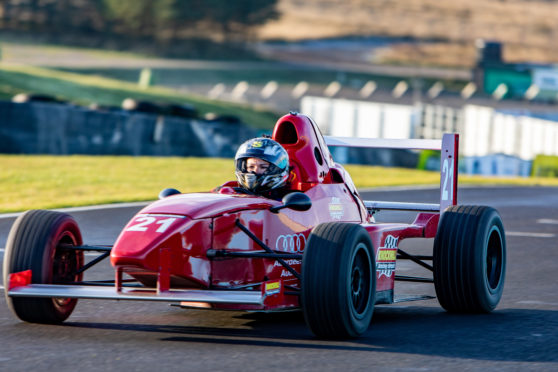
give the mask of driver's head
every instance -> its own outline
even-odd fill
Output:
[[[254,173],[257,175],[263,175],[269,169],[270,165],[271,164],[267,161],[259,158],[247,158],[246,161],[246,169],[247,173]]]
[[[288,155],[285,149],[277,142],[268,138],[256,138],[245,142],[239,148],[235,156],[236,170],[236,174],[239,184],[244,188],[253,192],[264,192],[284,186],[287,180],[289,172],[288,166],[289,162]]]

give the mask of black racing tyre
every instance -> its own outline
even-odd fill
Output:
[[[325,223],[319,225],[312,230],[303,255],[302,266],[302,283],[301,304],[303,309],[305,320],[311,331],[318,337],[332,339],[354,338],[365,332],[369,327],[374,310],[376,289],[376,269],[374,252],[371,240],[367,231],[361,225],[346,223]]]
[[[492,311],[500,301],[503,292],[506,266],[506,245],[504,229],[500,215],[495,209],[484,206],[451,206],[443,213],[434,242],[434,253],[433,260],[435,289],[440,305],[449,312],[468,313],[487,313]]]
[[[70,215],[58,212],[42,210],[30,210],[18,217],[11,229],[7,241],[3,265],[3,282],[8,284],[8,276],[12,273],[28,270],[32,270],[32,284],[64,284],[81,281],[83,274],[76,274],[83,265],[84,261],[83,252],[65,248],[64,245],[82,245],[81,233],[77,224]],[[22,320],[27,322],[52,324],[62,322],[69,317],[76,305],[78,299],[8,297],[6,288],[5,293],[9,308]]]

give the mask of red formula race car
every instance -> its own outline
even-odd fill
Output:
[[[64,321],[72,312],[79,298],[154,301],[163,301],[187,307],[255,311],[279,311],[302,309],[307,325],[316,336],[326,338],[357,337],[369,328],[375,304],[394,303],[394,280],[433,282],[439,302],[446,310],[454,312],[491,312],[502,296],[506,262],[506,246],[503,226],[498,212],[488,206],[457,206],[457,162],[458,134],[446,134],[442,140],[383,140],[323,137],[315,123],[305,115],[290,113],[277,121],[272,137],[287,150],[290,161],[290,192],[280,201],[239,193],[236,182],[229,182],[215,192],[182,194],[167,188],[158,200],[147,206],[128,222],[113,246],[92,246],[83,244],[79,228],[71,216],[58,212],[34,210],[21,214],[11,229],[4,257],[4,281],[7,303],[17,317],[27,322],[56,323]],[[363,201],[349,175],[342,166],[334,162],[326,144],[333,146],[346,146],[433,149],[441,150],[440,204]],[[398,249],[401,241],[410,238],[434,238],[432,256],[417,256]],[[416,211],[414,223],[376,223],[372,214],[382,209]],[[83,277],[86,270],[109,255],[116,277],[103,281],[86,281]],[[396,259],[409,259],[433,272],[433,279],[396,275]],[[100,251],[99,258],[85,264],[83,251]]]

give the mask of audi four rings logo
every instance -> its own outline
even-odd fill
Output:
[[[301,253],[304,249],[306,242],[305,236],[301,233],[297,234],[281,235],[277,238],[275,248],[277,250],[294,253]]]

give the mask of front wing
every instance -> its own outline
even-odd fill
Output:
[[[284,294],[283,283],[279,280],[262,283],[262,291],[254,290],[250,291],[244,290],[215,290],[175,289],[164,291],[158,291],[154,288],[124,287],[118,290],[113,286],[75,285],[53,284],[30,284],[31,275],[30,271],[10,274],[9,283],[7,290],[10,297],[59,298],[94,299],[155,301],[177,303],[220,304],[244,305],[264,309],[277,306],[282,301]]]

